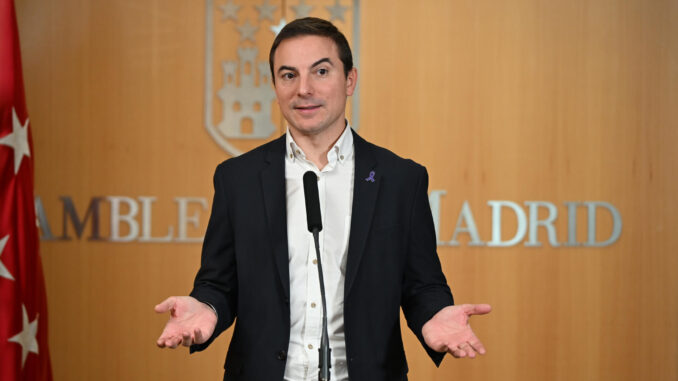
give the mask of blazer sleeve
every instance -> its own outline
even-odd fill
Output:
[[[226,161],[217,167],[213,178],[214,188],[214,195],[211,213],[203,244],[201,258],[201,265],[194,281],[194,286],[190,295],[200,301],[209,304],[215,309],[218,318],[214,333],[205,343],[191,346],[190,352],[200,351],[206,348],[216,337],[233,323],[237,314],[237,276],[234,243],[234,235],[231,218],[229,214],[227,188],[227,172]]]
[[[433,350],[426,345],[422,333],[422,328],[425,323],[444,307],[453,305],[453,298],[440,264],[436,249],[437,244],[433,220],[427,194],[428,184],[428,174],[424,167],[418,166],[416,187],[410,215],[408,247],[404,280],[402,291],[402,308],[408,324],[435,364],[439,366],[445,354]]]

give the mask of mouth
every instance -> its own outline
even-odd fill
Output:
[[[320,108],[322,106],[318,105],[300,105],[298,106],[294,106],[294,109],[301,112],[311,112],[316,110]]]

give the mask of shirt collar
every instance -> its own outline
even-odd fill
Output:
[[[343,132],[327,154],[328,164],[333,165],[338,162],[343,164],[352,157],[354,149],[353,144],[353,136],[350,124],[347,120],[346,125]],[[293,162],[298,159],[307,161],[306,157],[302,149],[297,145],[289,131],[289,126],[286,133],[286,159]]]

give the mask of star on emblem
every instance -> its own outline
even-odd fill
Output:
[[[264,0],[264,3],[260,5],[255,5],[256,8],[259,13],[259,17],[258,20],[260,21],[264,19],[268,19],[272,21],[273,21],[273,13],[277,7],[277,6],[269,4],[268,5],[269,0]]]
[[[286,24],[286,22],[284,18],[283,19],[282,18],[278,24],[279,25],[274,25],[270,26],[270,30],[277,36],[284,27]]]
[[[340,0],[335,0],[335,4],[332,6],[326,6],[326,8],[330,14],[330,21],[337,19],[343,21],[345,21],[344,16],[344,14],[348,8],[349,7],[342,6],[339,1]]]
[[[14,280],[14,278],[1,261],[0,262],[0,277],[2,277],[10,280]],[[0,256],[1,256],[3,252],[9,237],[9,235],[7,235],[1,239],[0,240]]]
[[[36,339],[38,324],[38,315],[36,315],[35,320],[31,322],[29,322],[28,316],[25,305],[22,303],[22,315],[23,327],[22,331],[8,340],[9,342],[13,342],[22,346],[22,370],[29,352],[38,354],[38,343]]]
[[[220,6],[219,7],[223,13],[222,16],[221,20],[224,21],[230,19],[237,21],[237,13],[240,7],[239,5],[234,4],[232,0],[229,0],[227,3]]]
[[[308,17],[313,8],[312,6],[305,4],[305,0],[300,0],[299,4],[295,6],[291,6],[291,7],[295,13],[295,17],[297,18],[301,18]]]
[[[28,129],[27,129],[29,122],[28,117],[25,121],[23,125],[19,120],[14,107],[12,109],[12,122],[13,132],[0,138],[0,144],[12,147],[14,152],[14,173],[17,174],[22,160],[24,156],[30,157],[30,150],[28,142]]]
[[[242,42],[249,39],[250,41],[255,42],[254,37],[254,33],[258,30],[257,26],[250,25],[249,20],[242,25],[237,27],[237,28],[240,33],[241,37],[240,41]]]

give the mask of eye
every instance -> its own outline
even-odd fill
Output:
[[[295,77],[294,73],[290,72],[286,72],[281,75],[282,79],[286,80],[290,80],[294,78]]]
[[[321,76],[326,76],[329,72],[330,71],[326,68],[321,68],[317,70],[317,73]]]

